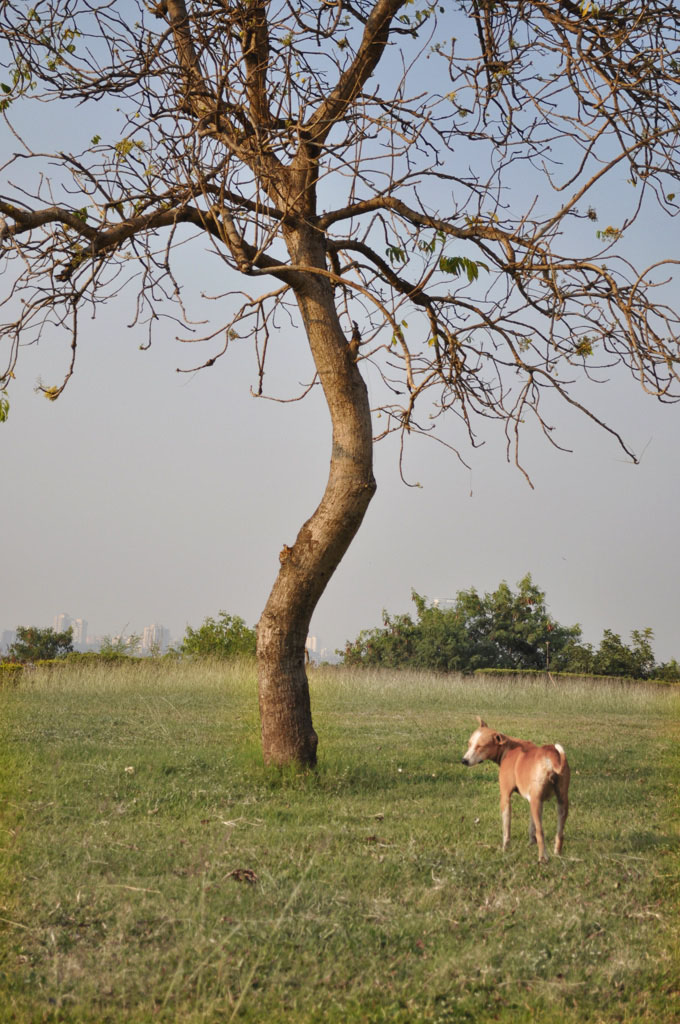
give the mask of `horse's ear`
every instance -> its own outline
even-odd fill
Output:
[[[494,742],[498,745],[504,745],[507,741],[507,737],[499,733],[494,733]]]
[[[486,723],[481,717],[477,715],[476,717],[480,727],[487,727]]]

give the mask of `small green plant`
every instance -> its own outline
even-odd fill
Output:
[[[141,642],[141,636],[137,634],[125,635],[122,633],[116,636],[106,635],[102,640],[100,646],[99,654],[104,657],[115,657],[119,656],[128,657],[134,657],[138,652]]]

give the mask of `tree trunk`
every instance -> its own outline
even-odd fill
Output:
[[[316,761],[317,736],[313,728],[307,675],[305,669],[305,644],[313,612],[327,584],[359,528],[376,487],[372,469],[372,426],[367,390],[337,316],[331,282],[325,277],[307,271],[297,274],[294,289],[316,367],[331,415],[333,432],[330,468],[326,490],[317,509],[301,528],[292,547],[284,545],[279,556],[281,567],[257,628],[257,648],[262,746],[265,763],[313,765]],[[298,229],[287,236],[287,244],[294,266],[326,268],[323,238],[316,232]]]

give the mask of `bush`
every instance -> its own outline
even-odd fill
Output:
[[[383,611],[383,628],[363,630],[355,640],[347,642],[343,655],[346,666],[423,669],[437,671],[470,673],[480,669],[496,669],[504,671],[567,673],[579,676],[672,680],[680,679],[680,665],[674,660],[664,665],[655,665],[652,628],[633,630],[628,645],[613,630],[605,629],[599,648],[583,642],[579,624],[564,628],[549,615],[544,594],[528,574],[519,582],[516,593],[504,582],[492,593],[479,595],[476,590],[459,591],[455,599],[442,607],[412,592],[417,614],[416,620],[407,614],[393,616]]]
[[[99,651],[77,652],[71,652],[67,655],[65,660],[70,663],[93,664],[103,664],[107,665],[120,664],[141,663],[143,659],[139,657],[117,650],[107,648]]]
[[[23,665],[15,662],[2,662],[0,665],[0,688],[7,686],[16,686],[20,680],[23,670]]]
[[[676,659],[672,659],[668,662],[656,666],[652,674],[653,679],[661,682],[680,683],[680,665]]]
[[[16,640],[10,647],[8,653],[11,659],[23,663],[62,657],[73,650],[72,635],[72,627],[62,632],[58,632],[51,628],[44,628],[33,626],[26,627],[18,626]]]
[[[232,616],[220,610],[217,620],[209,616],[197,630],[187,627],[186,634],[181,646],[181,653],[185,655],[228,659],[242,657],[254,657],[256,652],[256,633],[246,625],[243,619],[237,616]]]
[[[346,643],[344,658],[346,665],[420,668],[429,670],[470,672],[487,667],[524,670],[567,669],[574,652],[582,652],[580,626],[564,627],[554,621],[548,613],[544,594],[527,574],[519,583],[516,593],[503,581],[494,593],[479,595],[476,590],[460,591],[449,607],[440,607],[412,591],[412,596],[417,612],[416,622],[408,615],[391,616],[383,612],[384,628],[363,631],[355,641]]]

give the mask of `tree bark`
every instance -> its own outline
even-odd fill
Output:
[[[280,554],[280,570],[257,628],[257,648],[262,746],[265,763],[315,765],[318,739],[312,723],[308,682],[305,669],[305,645],[312,614],[326,586],[358,530],[376,487],[372,467],[373,446],[371,417],[367,389],[336,313],[332,282],[310,270],[296,273],[295,293],[314,361],[330,412],[332,424],[332,448],[328,481],[321,503],[300,530],[292,547],[284,546]],[[286,239],[293,266],[326,270],[323,234],[308,228],[288,231]]]

